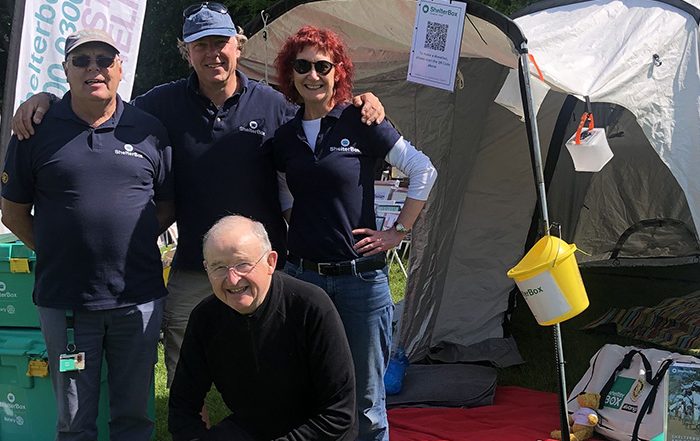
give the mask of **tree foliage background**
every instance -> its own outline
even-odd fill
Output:
[[[136,73],[133,96],[143,93],[155,85],[181,78],[189,73],[189,68],[186,62],[181,58],[177,49],[177,39],[181,37],[182,21],[182,11],[187,6],[196,2],[189,0],[148,0]],[[15,0],[0,0],[0,93],[4,91],[5,76]],[[263,10],[280,0],[218,0],[228,7],[236,25],[242,27]],[[532,0],[483,0],[482,2],[506,15],[510,14],[532,2]],[[293,1],[281,0],[290,3],[297,3]]]

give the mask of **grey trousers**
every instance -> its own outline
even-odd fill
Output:
[[[40,322],[48,353],[50,374],[55,395],[57,412],[57,430],[56,441],[95,441],[97,437],[97,419],[103,357],[107,363],[110,410],[110,441],[149,441],[155,426],[148,414],[148,402],[154,378],[154,367],[157,361],[157,345],[162,317],[164,298],[135,306],[101,311],[75,311],[74,316],[74,336],[76,352],[85,352],[85,369],[79,371],[59,372],[59,355],[67,352],[66,311],[62,309],[39,307]]]
[[[212,289],[206,273],[203,268],[201,271],[184,270],[172,268],[167,285],[169,293],[166,301],[163,321],[164,353],[167,375],[167,387],[171,385],[179,358],[179,354],[190,313],[198,303],[212,294]]]

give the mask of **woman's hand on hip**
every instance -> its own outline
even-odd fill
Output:
[[[367,235],[363,239],[359,240],[353,247],[358,253],[364,256],[370,256],[384,252],[385,252],[399,245],[405,236],[405,233],[402,233],[393,228],[382,231],[378,231],[367,228],[361,228],[351,231],[355,235]]]

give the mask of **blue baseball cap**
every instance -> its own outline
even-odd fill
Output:
[[[225,9],[213,8],[206,2],[199,5],[199,9],[192,13],[186,16],[183,25],[183,42],[190,43],[201,38],[208,36],[226,36],[228,37],[235,36],[237,32],[231,17]],[[212,2],[212,6],[217,4]],[[185,12],[190,9],[189,7]]]

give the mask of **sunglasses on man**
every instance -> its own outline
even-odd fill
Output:
[[[307,60],[301,59],[295,59],[292,66],[295,72],[302,75],[310,72],[312,65],[317,74],[324,76],[328,74],[333,68],[335,66],[332,62],[324,60],[320,60],[313,63]]]
[[[84,68],[89,66],[93,60],[90,56],[86,55],[81,55],[77,56],[72,56],[71,61],[72,65],[79,68]],[[95,62],[98,67],[102,69],[108,68],[112,66],[117,55],[108,56],[100,55],[95,58]]]
[[[227,14],[228,10],[226,6],[220,3],[216,2],[205,2],[198,4],[194,4],[186,8],[183,12],[183,18],[187,19],[201,10],[205,8],[210,10],[216,12],[223,14]]]

